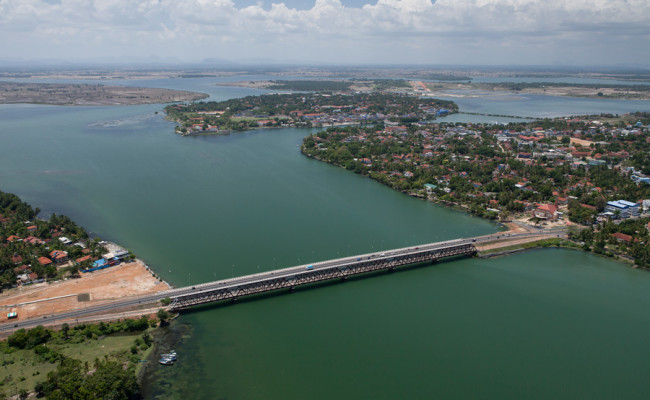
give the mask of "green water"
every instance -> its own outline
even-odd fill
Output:
[[[166,392],[158,387],[152,391],[165,394],[160,398],[286,399],[417,399],[421,398],[464,399],[643,399],[650,393],[646,377],[650,350],[647,344],[650,275],[645,272],[631,270],[592,255],[564,250],[546,250],[491,260],[467,259],[409,271],[386,275],[185,315],[182,323],[191,324],[196,333],[182,350],[183,358],[171,369],[159,370],[158,380],[172,384]]]
[[[650,275],[592,255],[562,250],[547,250],[488,260],[466,259],[222,307],[205,309],[184,315],[178,324],[191,326],[193,334],[178,346],[179,362],[171,368],[153,366],[145,382],[147,398],[228,399],[505,398],[647,398],[650,391],[644,379],[650,354],[647,342]],[[364,252],[492,232],[498,229],[493,224],[394,192],[366,178],[301,156],[298,146],[308,130],[266,130],[221,137],[183,138],[173,135],[173,126],[154,113],[162,106],[102,107],[79,108],[16,105],[0,107],[0,189],[17,194],[46,213],[65,213],[93,232],[129,247],[172,284],[183,285]]]

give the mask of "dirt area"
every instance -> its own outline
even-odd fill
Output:
[[[629,88],[570,86],[526,87],[520,90],[510,90],[508,87],[502,86],[497,83],[471,83],[427,82],[425,84],[428,92],[432,91],[434,95],[454,97],[480,97],[487,94],[502,92],[517,94],[535,94],[555,96],[600,98],[630,99],[645,100],[650,99],[650,91],[633,90]],[[460,90],[473,92],[462,93],[456,92]],[[478,91],[484,91],[484,93],[476,92]]]
[[[504,225],[508,228],[508,232],[515,233],[523,233],[527,232],[532,231],[535,229],[525,224],[514,222],[506,222],[502,224]]]
[[[166,89],[87,84],[66,84],[34,83],[0,82],[0,104],[25,103],[60,105],[123,105],[146,104],[178,102],[196,100],[207,98],[207,94]]]
[[[3,312],[0,316],[0,323],[7,322],[7,313],[15,311],[18,315],[18,320],[36,317],[100,304],[111,299],[159,292],[170,288],[166,283],[158,280],[142,263],[132,262],[89,273],[82,273],[80,278],[51,283],[45,283],[26,286],[6,291],[0,295],[0,308]]]
[[[487,244],[476,244],[475,246],[479,252],[482,251],[495,249],[508,247],[520,244],[538,241],[544,239],[556,238],[558,234],[548,234],[550,235],[528,237],[515,239],[506,239],[495,242],[491,242]]]
[[[595,142],[582,139],[574,138],[570,138],[570,144],[575,146],[577,144],[583,147],[589,148],[593,143],[595,146]]]

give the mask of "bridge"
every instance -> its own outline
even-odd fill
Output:
[[[70,311],[40,318],[9,322],[0,325],[0,334],[23,328],[29,328],[39,325],[54,325],[84,317],[115,313],[121,310],[148,305],[159,306],[161,300],[169,298],[172,302],[168,308],[172,310],[179,310],[198,305],[222,301],[235,301],[243,297],[283,289],[292,290],[299,286],[334,280],[346,280],[351,276],[381,271],[392,271],[397,268],[418,263],[433,262],[449,257],[473,255],[477,252],[476,245],[500,241],[532,240],[565,235],[564,229],[555,231],[540,231],[515,234],[509,233],[497,233],[484,236],[439,242],[347,257],[275,270],[159,292],[154,294],[118,299],[105,304]]]

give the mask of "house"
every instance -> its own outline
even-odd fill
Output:
[[[52,262],[50,259],[49,259],[45,257],[40,257],[39,256],[38,261],[42,266],[47,266],[53,263]]]
[[[25,239],[24,238],[24,242],[29,244],[38,245],[44,244],[44,240],[43,242],[42,240],[32,236],[30,236]]]
[[[437,186],[433,184],[428,183],[424,185],[425,189],[427,194],[432,194],[437,187]]]
[[[75,260],[77,264],[80,264],[84,262],[92,260],[90,255],[87,255],[79,258],[78,258]]]
[[[619,242],[623,242],[628,243],[632,242],[633,239],[632,236],[626,234],[620,233],[617,232],[617,233],[612,234],[612,237],[616,238]]]
[[[64,263],[68,261],[68,253],[64,251],[60,250],[53,250],[50,254],[50,258],[55,262],[53,263],[59,264]]]
[[[541,219],[551,221],[556,221],[558,218],[558,209],[555,205],[551,204],[545,204],[539,206],[533,210],[531,216]]]
[[[14,235],[12,235],[7,238],[8,243],[9,242],[19,241],[23,240],[18,236]]]

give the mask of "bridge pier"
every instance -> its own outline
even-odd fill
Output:
[[[344,276],[340,278],[340,280],[342,283],[347,281],[348,280],[348,276]]]
[[[289,288],[289,292],[291,293],[295,292],[295,287],[293,286]]]

